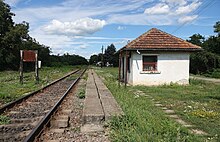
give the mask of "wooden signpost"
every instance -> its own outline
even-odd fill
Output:
[[[20,63],[20,83],[23,84],[23,62],[35,62],[35,78],[37,82],[38,83],[39,83],[39,79],[38,66],[38,51],[36,50],[20,50],[20,54],[21,58]]]

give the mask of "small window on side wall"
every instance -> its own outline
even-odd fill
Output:
[[[143,56],[143,71],[157,71],[157,56],[153,55],[149,55],[147,56]]]

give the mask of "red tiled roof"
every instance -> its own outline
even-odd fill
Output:
[[[155,28],[153,28],[151,29],[134,40],[129,43],[124,47],[122,48],[131,49],[144,49],[148,50],[149,49],[153,49],[157,50],[158,49],[162,50],[171,49],[171,50],[174,49],[191,50],[200,49],[202,48],[198,46],[190,43],[182,39],[176,37],[172,35],[162,31]]]

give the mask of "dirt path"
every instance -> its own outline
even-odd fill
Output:
[[[194,79],[207,81],[215,83],[220,83],[220,79],[211,78],[201,77],[194,76],[190,76],[190,79]]]

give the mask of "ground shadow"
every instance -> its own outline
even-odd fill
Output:
[[[208,96],[208,98],[215,99],[220,101],[220,96]]]

